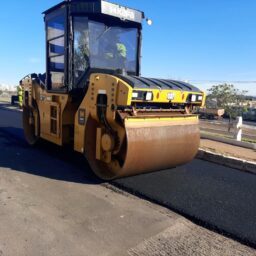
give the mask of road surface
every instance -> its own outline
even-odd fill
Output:
[[[170,170],[118,180],[110,184],[103,183],[94,176],[81,155],[75,153],[69,148],[62,149],[48,143],[41,143],[37,148],[31,148],[26,145],[21,127],[21,112],[0,109],[0,189],[0,216],[1,220],[0,239],[0,255],[160,255],[193,255],[255,255],[256,251],[226,237],[232,238],[256,248],[256,207],[255,203],[256,193],[256,176],[202,161],[196,160],[185,166]],[[164,206],[181,214],[196,223],[227,235],[223,236],[194,224],[190,221],[171,211],[156,205],[125,194],[111,185],[120,187]]]

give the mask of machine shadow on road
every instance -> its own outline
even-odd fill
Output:
[[[29,146],[24,139],[23,130],[24,129],[12,127],[0,127],[0,149],[2,152],[0,156],[0,167],[7,168],[13,170],[53,179],[86,184],[99,184],[104,182],[95,176],[83,155],[77,153],[73,151],[72,147],[61,147],[42,140],[34,147]]]

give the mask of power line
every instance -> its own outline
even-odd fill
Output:
[[[251,80],[253,81],[246,80],[248,81],[245,80],[243,81],[241,80],[239,80],[235,81],[237,80],[232,81],[228,80],[188,80],[189,82],[200,83],[228,83],[243,84],[251,84],[256,83],[256,81]]]

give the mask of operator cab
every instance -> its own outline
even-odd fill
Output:
[[[103,0],[69,0],[61,3],[45,12],[46,40],[46,59],[46,86],[49,91],[63,92],[74,91],[85,88],[90,73],[97,72],[112,74],[124,73],[138,76],[140,72],[140,57],[142,20],[144,17],[144,13],[136,10],[113,4]]]

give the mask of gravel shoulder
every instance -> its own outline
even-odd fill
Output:
[[[238,158],[250,161],[256,162],[256,151],[252,149],[242,148],[244,147],[235,146],[220,142],[210,140],[206,139],[201,139],[200,144],[200,148],[224,155]]]

